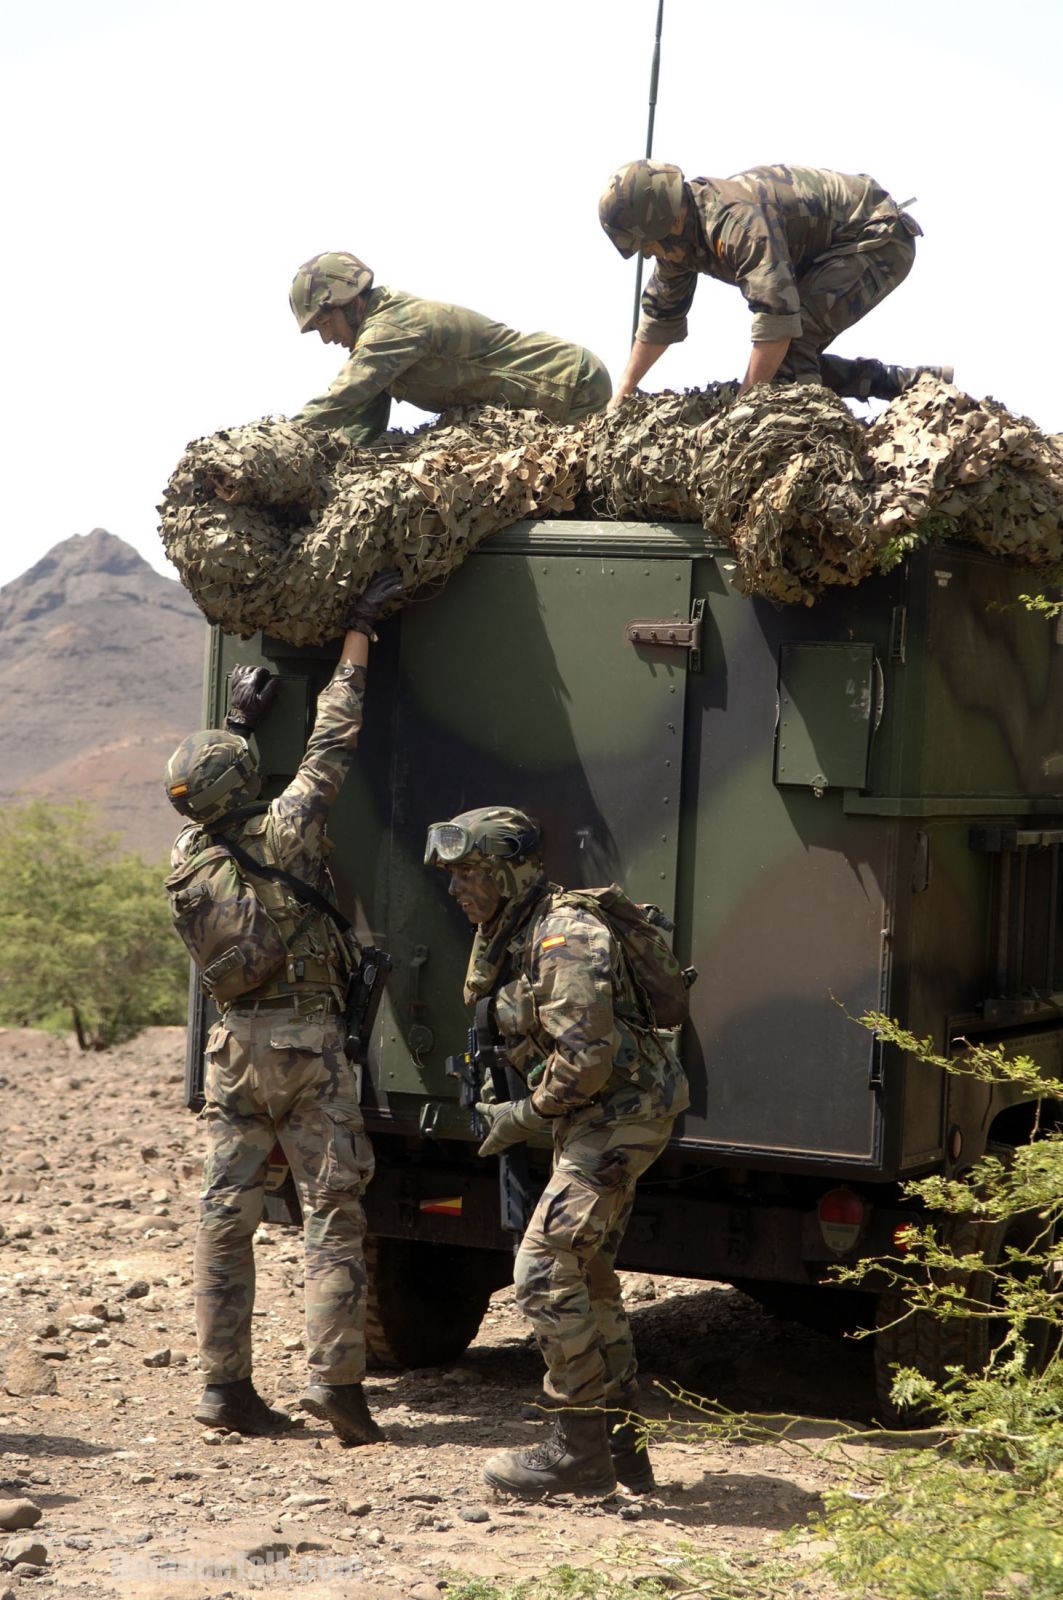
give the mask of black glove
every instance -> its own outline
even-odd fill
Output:
[[[380,614],[403,587],[403,577],[397,568],[383,570],[370,579],[362,593],[353,602],[345,623],[347,628],[367,634],[371,639],[375,639],[375,624]]]
[[[227,730],[245,738],[257,725],[279,691],[279,679],[271,674],[267,668],[240,664],[234,668],[230,676],[230,707],[226,722]]]

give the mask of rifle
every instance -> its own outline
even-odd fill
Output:
[[[459,1081],[459,1105],[470,1110],[471,1129],[477,1139],[482,1141],[487,1131],[484,1121],[475,1108],[478,1101],[483,1101],[483,1086],[489,1079],[496,1102],[526,1098],[529,1091],[525,1082],[510,1064],[495,1030],[492,999],[488,997],[479,1001],[475,1009],[473,1025],[468,1030],[465,1053],[446,1057],[446,1073]],[[502,1227],[516,1236],[515,1247],[526,1228],[533,1206],[527,1147],[520,1145],[499,1155],[500,1210]]]
[[[344,1017],[345,1053],[348,1061],[365,1065],[373,1027],[393,960],[388,953],[374,946],[367,946],[362,949],[359,964],[350,977],[346,999]]]

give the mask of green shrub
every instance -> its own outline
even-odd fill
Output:
[[[172,929],[162,883],[164,868],[148,865],[136,854],[119,852],[115,836],[102,832],[86,804],[51,805],[36,802],[0,811],[0,1023],[19,1026],[54,1025],[58,1018],[73,1026],[83,1048],[101,1048],[129,1037],[146,1025],[183,1022],[187,1004],[188,960]]]

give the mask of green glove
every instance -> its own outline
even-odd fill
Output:
[[[507,1101],[499,1103],[485,1102],[478,1103],[476,1108],[489,1130],[478,1151],[479,1156],[488,1156],[502,1151],[513,1145],[525,1142],[531,1135],[549,1127],[549,1120],[535,1111],[530,1097],[516,1101]]]

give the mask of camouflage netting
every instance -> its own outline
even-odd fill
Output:
[[[868,495],[858,457],[864,429],[842,401],[818,384],[755,389],[735,402],[736,385],[720,385],[697,396],[663,396],[629,402],[593,423],[594,440],[588,455],[588,494],[601,515],[637,517],[640,501],[658,515],[697,521],[735,551],[738,588],[791,602],[809,598],[831,583],[856,582],[873,568],[877,549],[868,528]]]
[[[1039,567],[1063,562],[1063,439],[1042,434],[1030,420],[1017,417],[992,400],[977,401],[953,387],[923,379],[866,429],[864,450],[869,478],[873,481],[872,513],[876,530],[894,541],[898,551],[918,541],[929,517],[934,517],[936,531],[976,543],[994,554],[1004,554]]]
[[[990,400],[980,402],[937,380],[925,377],[870,424],[857,419],[842,400],[817,384],[755,389],[733,404],[735,385],[719,385],[704,391],[636,398],[588,424],[587,491],[597,514],[618,518],[671,517],[698,522],[735,551],[737,588],[783,601],[809,604],[829,585],[855,583],[930,534],[956,537],[1043,568],[1063,562],[1063,453],[1058,442]]]
[[[378,570],[399,567],[406,595],[443,580],[484,537],[524,517],[556,515],[571,508],[583,478],[578,430],[554,428],[532,414],[481,409],[472,427],[460,416],[412,435],[392,434],[368,447],[351,448],[337,435],[270,418],[191,444],[170,480],[161,509],[163,542],[184,583],[210,620],[245,638],[260,628],[295,645],[324,642],[342,633],[352,600]]]
[[[735,384],[628,399],[614,412],[571,427],[551,424],[537,414],[484,407],[454,411],[412,435],[390,434],[368,447],[352,448],[339,436],[271,418],[191,444],[170,481],[161,510],[163,541],[183,580],[209,619],[244,637],[260,628],[294,644],[320,643],[341,633],[352,598],[379,569],[397,566],[404,577],[404,596],[439,585],[482,539],[523,517],[557,516],[573,510],[620,520],[694,520],[734,552],[738,588],[778,600],[810,604],[827,586],[855,583],[928,535],[958,537],[1041,567],[1063,563],[1063,447],[992,401],[977,402],[950,386],[925,377],[870,424],[857,419],[841,399],[815,384],[755,389],[737,402]]]

